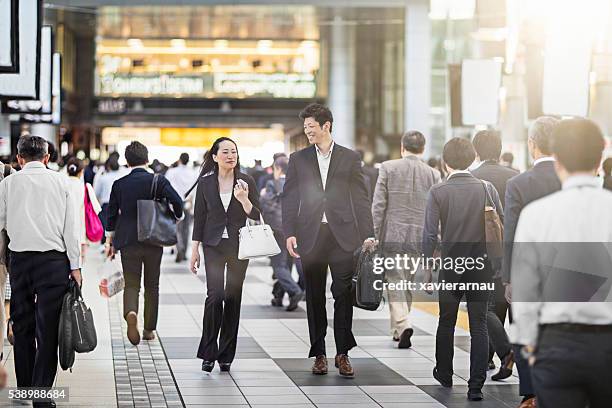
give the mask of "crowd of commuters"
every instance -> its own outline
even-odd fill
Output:
[[[104,226],[104,254],[109,258],[120,257],[125,279],[123,311],[130,343],[154,339],[159,306],[159,282],[163,247],[140,242],[138,235],[138,201],[154,199],[167,201],[177,222],[176,263],[189,260],[189,269],[196,275],[203,265],[207,285],[202,335],[197,354],[204,372],[211,372],[217,362],[221,371],[229,371],[236,353],[243,284],[250,261],[239,259],[239,231],[249,220],[266,220],[282,252],[270,258],[273,274],[272,307],[282,307],[287,293],[289,313],[305,299],[314,376],[328,374],[326,290],[327,272],[331,272],[334,315],[335,365],[340,376],[351,378],[356,375],[348,354],[357,344],[352,328],[354,259],[357,252],[378,250],[379,256],[394,258],[398,253],[413,259],[482,259],[482,268],[423,264],[417,271],[396,267],[385,270],[385,282],[393,284],[420,279],[429,284],[435,278],[446,284],[494,284],[486,287],[444,286],[437,291],[439,310],[433,377],[444,387],[453,387],[453,339],[461,302],[466,301],[471,340],[468,400],[483,400],[482,388],[497,354],[500,369],[490,377],[497,382],[510,377],[516,364],[520,382],[521,407],[606,407],[611,396],[612,315],[605,284],[610,277],[609,258],[599,263],[591,257],[585,270],[558,267],[552,254],[564,253],[555,244],[612,242],[612,180],[612,157],[602,161],[605,140],[598,126],[586,119],[537,118],[528,129],[528,149],[534,165],[523,174],[513,167],[513,154],[502,152],[501,133],[491,130],[478,131],[472,140],[456,137],[445,143],[441,159],[422,160],[426,139],[418,130],[405,133],[398,148],[401,158],[370,166],[364,163],[363,154],[337,144],[332,137],[333,117],[328,107],[312,103],[299,114],[310,146],[289,155],[276,153],[269,169],[258,163],[251,169],[241,168],[238,142],[222,136],[209,147],[198,173],[190,164],[190,156],[184,152],[171,168],[149,158],[146,146],[134,141],[125,150],[126,169],[119,165],[119,154],[112,153],[102,168],[74,157],[63,158],[62,169],[51,164],[58,159],[53,145],[39,137],[26,135],[19,138],[17,164],[0,166],[0,302],[10,299],[11,308],[0,312],[0,343],[6,333],[13,346],[18,387],[52,387],[57,369],[57,333],[62,295],[72,280],[79,284],[88,245],[85,208],[89,204]],[[391,337],[401,348],[409,348],[414,331],[410,316],[414,292],[407,290],[387,290]],[[495,253],[491,240],[491,220],[496,220],[502,252]],[[144,283],[144,324],[139,324],[139,298],[141,279]],[[37,401],[34,406],[54,406],[52,401]],[[0,385],[6,382],[6,372],[0,368]]]

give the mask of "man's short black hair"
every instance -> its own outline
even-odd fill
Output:
[[[401,142],[404,149],[410,152],[416,154],[420,154],[424,152],[426,140],[424,136],[421,132],[417,131],[407,131],[402,137]]]
[[[451,168],[455,170],[465,170],[474,162],[476,154],[472,144],[468,139],[458,137],[454,137],[446,143],[443,149],[443,161]]]
[[[501,155],[501,160],[509,164],[510,165],[512,165],[514,160],[514,156],[513,153],[509,152],[506,152]]]
[[[46,154],[48,154],[48,142],[44,138],[37,136],[28,135],[24,135],[19,138],[17,145],[18,154],[27,161],[31,161],[34,160],[39,161],[43,159]]]
[[[185,152],[181,154],[179,160],[183,165],[187,165],[190,159],[190,157],[188,153]]]
[[[553,141],[552,146],[553,152],[560,164],[569,172],[587,172],[599,168],[601,161],[605,143],[603,135],[598,125],[592,121],[587,119],[568,119],[560,122],[555,128],[553,132]]]
[[[130,167],[140,166],[148,163],[148,150],[146,146],[141,143],[137,141],[133,141],[126,148],[125,153],[125,157],[127,162]]]
[[[330,109],[323,105],[318,103],[312,103],[307,106],[300,112],[299,117],[302,121],[306,119],[311,117],[322,127],[326,122],[330,121],[330,133],[333,125],[333,116]]]
[[[478,132],[477,132],[472,141],[474,147],[481,161],[498,161],[500,157],[502,148],[502,143],[500,133],[495,130],[483,130]]]

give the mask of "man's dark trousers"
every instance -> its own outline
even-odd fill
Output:
[[[470,359],[470,376],[468,383],[469,389],[481,389],[485,382],[488,358],[488,347],[489,343],[487,327],[487,305],[488,292],[470,291],[439,291],[439,322],[436,337],[436,367],[441,376],[446,379],[451,379],[453,374],[454,338],[454,333],[460,301],[464,294],[467,302],[469,325],[471,338]]]
[[[10,280],[12,290],[11,305],[11,315],[15,341],[14,345],[16,378],[18,387],[53,387],[58,361],[58,329],[63,296],[68,290],[70,270],[69,262],[65,253],[55,251],[41,252],[32,252],[12,252],[10,260],[11,269]]]
[[[536,353],[535,363],[531,370],[534,388],[536,392],[538,407],[547,408],[571,408],[575,407],[606,408],[611,406],[612,402],[612,342],[612,326],[596,326],[568,325],[572,330],[553,325],[541,327],[540,336]]]
[[[307,313],[311,347],[308,357],[312,357],[326,354],[325,339],[327,329],[326,298],[326,291],[327,269],[330,268],[332,277],[331,291],[334,299],[334,332],[337,354],[347,354],[356,344],[352,331],[353,308],[351,291],[353,270],[353,253],[342,249],[331,232],[328,224],[322,222],[313,251],[307,254],[300,254],[305,277],[306,289]]]
[[[121,259],[124,274],[125,286],[123,297],[124,308],[124,317],[131,311],[138,313],[140,287],[143,268],[144,265],[144,329],[155,331],[158,318],[159,294],[159,287],[160,267],[164,248],[155,246],[138,243],[120,249]]]

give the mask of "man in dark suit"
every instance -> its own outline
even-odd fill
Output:
[[[555,171],[552,151],[553,131],[559,120],[552,117],[539,117],[531,126],[528,133],[528,146],[530,154],[534,161],[533,167],[524,173],[511,178],[507,183],[505,197],[504,248],[504,255],[502,271],[502,279],[505,286],[506,298],[511,303],[511,284],[510,280],[511,262],[514,237],[520,214],[523,208],[531,202],[555,192],[561,189],[561,183]],[[530,368],[527,362],[520,354],[521,345],[514,345],[514,353],[520,380],[520,395],[525,397],[519,408],[531,408],[536,406],[535,395],[532,384]]]
[[[163,251],[162,247],[145,244],[138,241],[138,228],[137,201],[152,199],[152,186],[154,175],[147,170],[148,150],[143,144],[134,141],[126,148],[125,155],[128,165],[132,169],[129,174],[117,180],[113,184],[109,201],[106,252],[107,257],[113,257],[116,251],[120,250],[125,282],[125,287],[123,296],[124,316],[128,324],[127,335],[132,344],[136,345],[141,341],[137,323],[138,303],[142,270],[144,264],[144,284],[145,290],[143,339],[148,340],[154,339],[158,313],[160,267]],[[158,184],[155,194],[156,198],[165,198],[170,203],[177,219],[183,217],[183,203],[182,199],[163,175],[159,175]]]
[[[511,376],[514,362],[514,357],[507,334],[504,328],[504,324],[509,308],[509,304],[505,298],[504,288],[501,278],[501,265],[495,265],[494,276],[495,289],[489,302],[489,309],[487,315],[487,324],[490,338],[489,363],[490,368],[494,368],[492,360],[495,351],[502,362],[499,372],[492,377],[495,380],[501,380]],[[485,130],[477,132],[473,139],[473,144],[477,154],[477,159],[481,164],[471,172],[475,177],[492,183],[499,195],[502,206],[506,205],[504,200],[507,181],[520,173],[516,170],[500,164],[499,160],[502,147],[501,137],[498,131]],[[512,323],[511,313],[509,318]]]
[[[441,268],[439,282],[456,283],[491,283],[493,272],[487,256],[484,213],[486,203],[493,204],[503,221],[503,212],[497,192],[492,184],[475,178],[467,169],[475,159],[475,152],[469,140],[456,137],[447,142],[443,150],[443,159],[449,175],[447,180],[431,187],[428,197],[423,234],[423,247],[425,260],[431,259],[438,244],[438,231],[441,231]],[[467,302],[471,340],[470,363],[470,377],[468,381],[468,399],[474,401],[483,400],[482,388],[485,382],[488,357],[487,306],[490,292],[486,290],[439,290],[439,321],[436,337],[436,365],[433,374],[443,387],[452,387],[453,365],[453,350],[454,332],[460,302],[464,295]],[[426,282],[431,282],[431,269],[426,269]]]
[[[354,371],[348,357],[348,351],[357,345],[352,330],[352,299],[351,292],[353,269],[353,252],[363,244],[364,249],[372,250],[375,244],[369,198],[359,156],[356,152],[334,143],[331,135],[333,119],[331,111],[326,107],[319,104],[310,104],[299,115],[304,122],[304,130],[311,146],[291,154],[282,200],[283,226],[288,251],[294,257],[301,257],[305,277],[307,309],[311,345],[309,357],[316,357],[312,370],[313,374],[327,374],[327,365],[325,341],[327,325],[325,292],[327,269],[331,268],[332,282],[332,294],[334,298],[334,332],[337,354],[334,362],[341,376],[354,377]]]

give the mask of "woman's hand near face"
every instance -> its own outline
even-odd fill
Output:
[[[248,184],[242,180],[238,179],[234,187],[234,195],[237,200],[243,204],[247,201],[248,201],[248,194],[249,190],[248,188]]]

